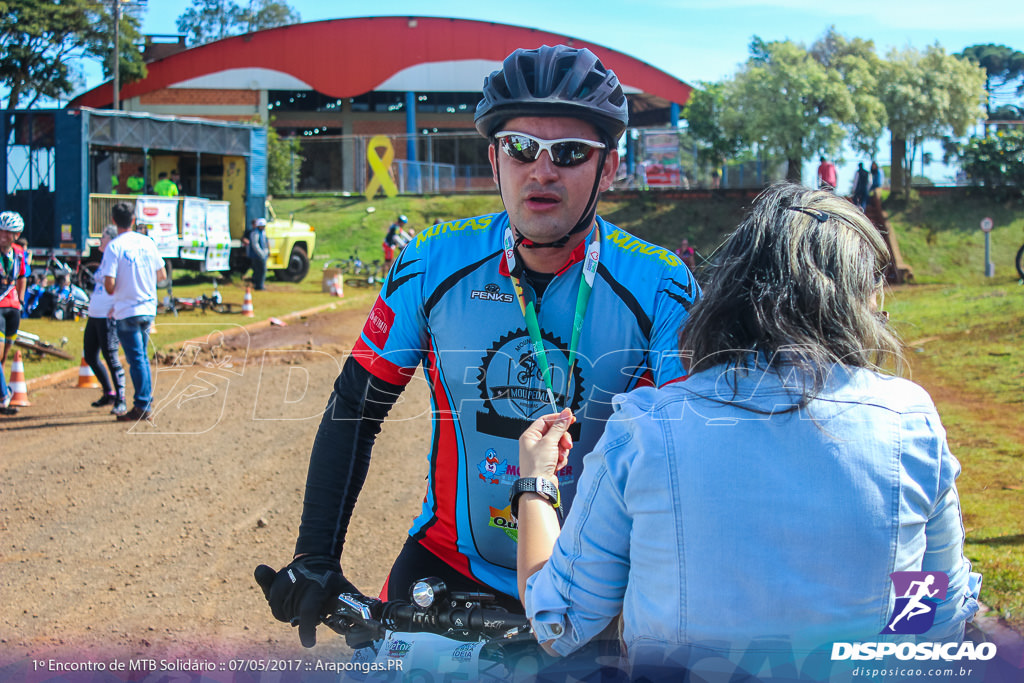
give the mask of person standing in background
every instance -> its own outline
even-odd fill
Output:
[[[681,242],[680,247],[675,250],[676,255],[680,257],[684,264],[693,272],[696,268],[695,255],[695,249],[690,244],[687,238],[683,238]]]
[[[20,324],[22,303],[24,300],[29,268],[24,250],[14,241],[24,229],[24,221],[19,213],[10,211],[0,212],[0,285],[0,334],[3,338],[2,350],[0,350],[0,415],[14,415],[18,410],[9,406],[12,392],[6,383],[5,368],[9,351],[15,340]]]
[[[821,155],[819,166],[817,170],[817,175],[819,182],[819,189],[835,190],[837,183],[837,170],[834,164]]]
[[[858,168],[855,175],[855,179],[852,196],[853,203],[863,211],[866,207],[869,189],[869,176],[868,171],[864,168],[863,163],[858,163]]]
[[[154,190],[157,195],[169,197],[173,197],[178,195],[178,185],[169,178],[167,172],[160,172],[158,175],[158,180],[154,187]]]
[[[139,166],[136,172],[127,179],[125,184],[130,194],[142,194],[145,187],[144,170],[143,166]]]
[[[100,399],[92,403],[92,407],[102,407],[112,405],[111,414],[122,415],[128,411],[125,402],[125,373],[118,356],[119,344],[115,324],[112,317],[113,307],[113,297],[105,289],[103,279],[97,277],[89,303],[83,341],[83,353],[85,360],[102,386],[103,393]],[[99,248],[103,253],[111,241],[118,236],[117,228],[109,224],[102,233]],[[106,367],[99,361],[102,354]]]
[[[116,320],[118,338],[125,352],[134,389],[134,403],[132,409],[117,417],[117,421],[137,421],[151,417],[152,385],[147,349],[150,329],[156,314],[156,283],[166,277],[165,264],[152,238],[131,230],[135,220],[132,207],[123,201],[112,206],[111,215],[119,236],[107,245],[97,276],[103,279],[105,291],[113,296],[113,316]]]
[[[265,289],[266,264],[269,256],[269,243],[266,233],[266,219],[257,217],[254,222],[253,227],[248,236],[247,250],[252,270],[252,281],[253,289],[261,291]]]
[[[884,173],[880,168],[877,163],[873,161],[870,167],[870,192],[873,192],[877,189],[881,189],[885,181],[885,177]]]

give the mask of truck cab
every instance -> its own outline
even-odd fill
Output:
[[[310,265],[310,257],[314,250],[316,234],[312,225],[294,219],[293,213],[286,219],[278,218],[269,199],[266,203],[267,221],[266,231],[270,245],[270,252],[267,263],[268,272],[272,272],[278,280],[290,282],[298,282],[304,279],[308,273]]]

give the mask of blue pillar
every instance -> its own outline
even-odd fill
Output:
[[[631,134],[631,131],[627,130],[626,135],[626,155],[627,173],[630,177],[634,174],[635,168],[635,141]]]
[[[416,161],[417,157],[415,136],[417,131],[416,126],[415,107],[416,109],[416,96],[414,92],[406,92],[405,97],[406,122],[407,142],[407,155],[406,157],[408,161]]]
[[[680,115],[681,110],[679,104],[673,102],[670,106],[670,125],[674,128],[678,127]]]
[[[407,143],[406,155],[408,172],[406,190],[417,193],[421,192],[418,167],[415,163],[417,159],[416,129],[416,92],[408,91],[405,96]]]

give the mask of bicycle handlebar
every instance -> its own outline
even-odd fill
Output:
[[[335,631],[348,637],[355,635],[357,640],[363,637],[368,641],[384,637],[386,631],[405,632],[428,632],[463,641],[487,640],[497,638],[510,638],[529,631],[529,621],[525,615],[514,614],[500,607],[486,606],[482,603],[493,600],[492,596],[484,594],[453,594],[444,603],[422,608],[406,601],[382,601],[361,595],[341,594],[332,603],[327,614],[321,620]]]

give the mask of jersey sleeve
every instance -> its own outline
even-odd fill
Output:
[[[427,351],[428,344],[427,323],[424,306],[427,255],[425,244],[421,250],[410,243],[402,252],[385,279],[381,292],[372,309],[353,349],[353,356],[365,369],[378,378],[395,385],[406,385]]]
[[[689,315],[689,309],[701,298],[701,290],[692,274],[686,266],[680,262],[676,266],[666,267],[655,295],[650,360],[654,375],[656,386],[660,387],[686,378],[686,372],[680,348],[680,333]]]

